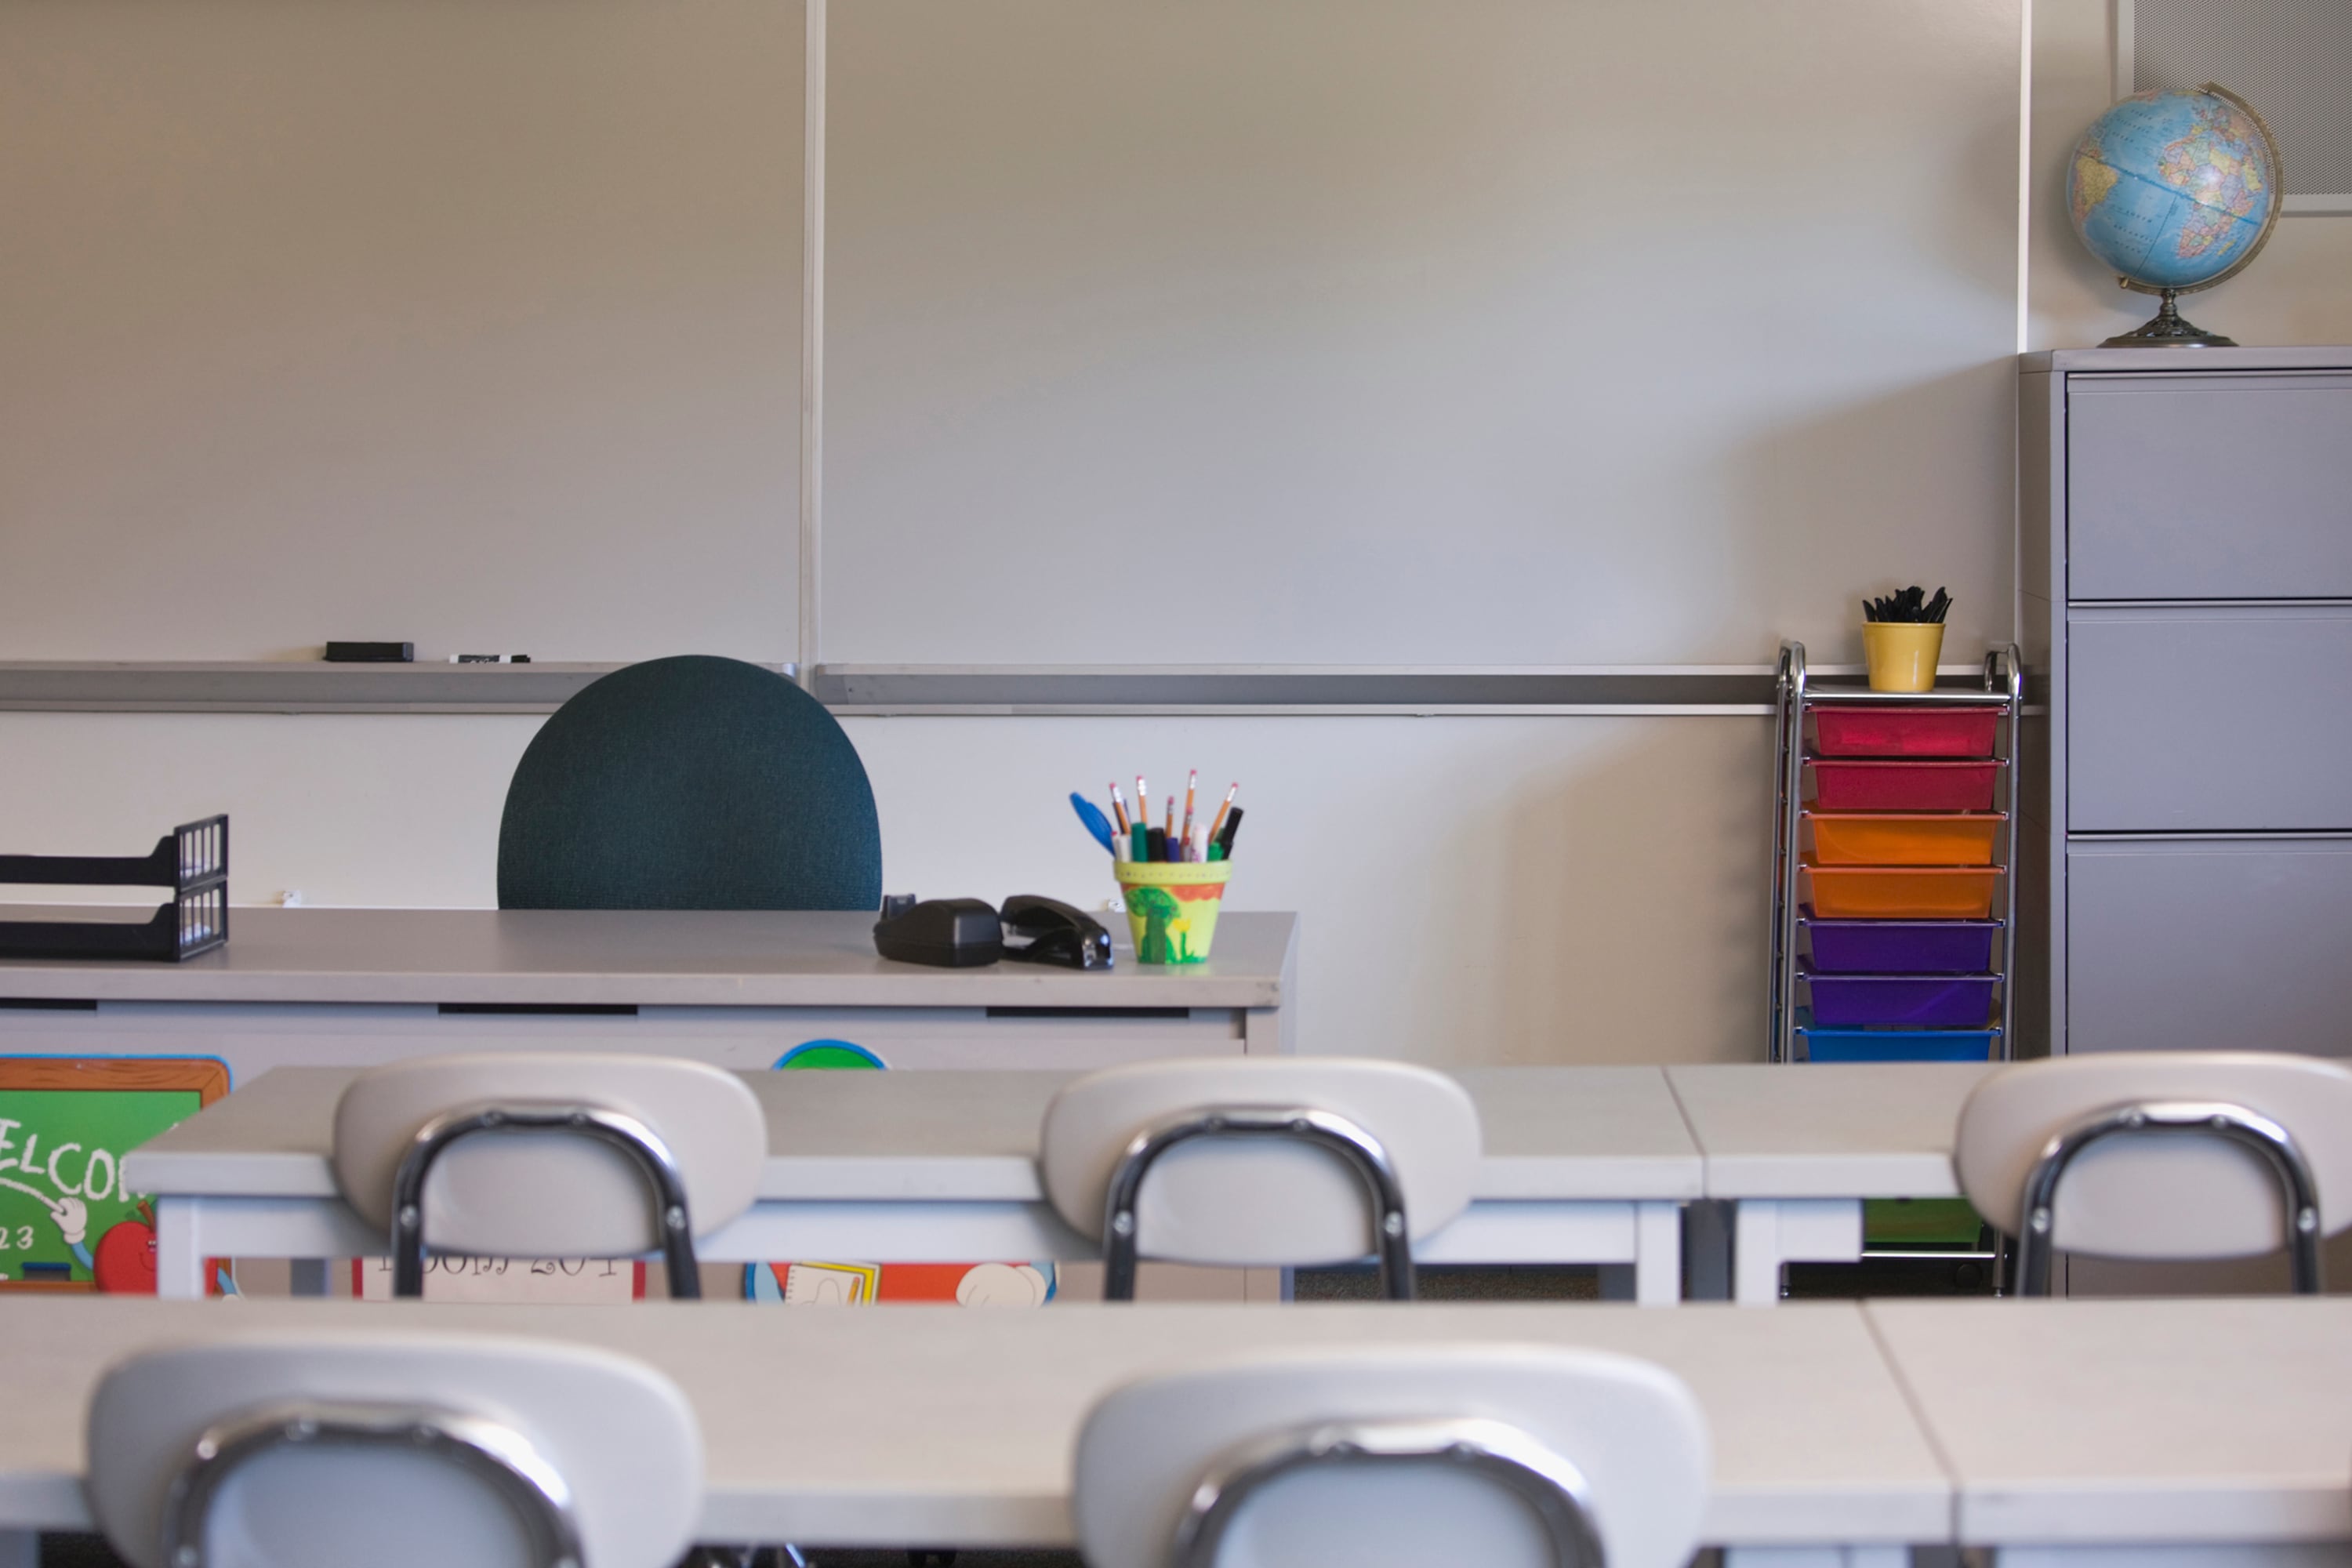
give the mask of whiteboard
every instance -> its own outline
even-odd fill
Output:
[[[1190,0],[1179,6],[1074,0],[855,0],[830,12],[823,639],[827,662],[1504,665],[1757,663],[1792,633],[1827,659],[1858,655],[1859,595],[1908,581],[1951,586],[1958,654],[2010,636],[2021,0]]]
[[[792,0],[467,0],[463,5],[396,0],[173,0],[173,4],[0,5],[0,659],[229,659],[313,657],[327,638],[415,640],[426,658],[456,651],[523,652],[543,659],[618,660],[695,649],[775,662],[794,658],[800,425],[803,17]]]

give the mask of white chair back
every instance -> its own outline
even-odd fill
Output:
[[[693,1411],[672,1383],[637,1362],[588,1348],[504,1337],[354,1331],[233,1339],[142,1353],[109,1371],[91,1397],[87,1431],[88,1495],[98,1523],[117,1552],[139,1568],[668,1568],[689,1543],[701,1502],[702,1444]]]
[[[2251,1052],[2144,1052],[2076,1056],[2013,1065],[1988,1076],[1964,1104],[1958,1127],[1956,1165],[1965,1194],[1987,1221],[2021,1242],[2020,1287],[2025,1294],[2047,1289],[2050,1253],[2060,1249],[2116,1258],[2181,1260],[2258,1256],[2287,1246],[2296,1258],[2297,1289],[2315,1289],[2319,1238],[2352,1224],[2352,1070],[2327,1058]]]
[[[407,1242],[462,1254],[618,1257],[664,1249],[670,1259],[673,1294],[693,1294],[690,1243],[740,1215],[751,1204],[766,1151],[765,1120],[755,1096],[738,1076],[705,1063],[675,1058],[570,1053],[501,1053],[415,1058],[368,1069],[352,1081],[336,1107],[332,1163],[342,1196],[359,1215],[393,1235],[396,1289],[403,1292]],[[404,1179],[414,1184],[415,1202],[399,1201]]]
[[[1152,1378],[1113,1392],[1095,1407],[1078,1436],[1073,1498],[1079,1544],[1091,1568],[1287,1568],[1307,1563],[1346,1563],[1356,1568],[1425,1568],[1435,1563],[1499,1568],[1681,1568],[1696,1547],[1710,1484],[1705,1417],[1680,1380],[1654,1364],[1609,1354],[1541,1346],[1400,1346],[1317,1350],[1237,1361]]]
[[[1459,1083],[1438,1072],[1397,1062],[1336,1058],[1244,1059],[1146,1062],[1090,1074],[1063,1088],[1045,1112],[1041,1136],[1041,1172],[1049,1199],[1066,1223],[1107,1245],[1107,1294],[1117,1299],[1122,1261],[1131,1279],[1133,1257],[1229,1266],[1311,1266],[1381,1256],[1394,1294],[1410,1294],[1410,1243],[1440,1228],[1465,1209],[1481,1147],[1475,1107]],[[1391,1178],[1384,1196],[1374,1166]]]

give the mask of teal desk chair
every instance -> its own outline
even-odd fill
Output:
[[[784,677],[736,659],[687,655],[635,664],[596,680],[556,710],[525,751],[506,795],[499,850],[499,905],[507,909],[876,910],[880,902],[881,860],[877,815],[867,775],[846,734],[824,707]]]

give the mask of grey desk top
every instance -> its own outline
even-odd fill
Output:
[[[1865,1310],[1958,1487],[1960,1544],[2349,1542],[2352,1538],[2352,1300],[2337,1298],[2239,1298],[2221,1300],[2006,1301],[1873,1301]]]
[[[1041,1201],[1035,1160],[1040,1119],[1055,1091],[1076,1074],[1055,1071],[763,1072],[743,1074],[767,1110],[770,1152],[758,1191],[767,1200]],[[1478,1104],[1486,1150],[1474,1190],[1480,1199],[1674,1200],[1700,1194],[1700,1159],[1658,1069],[1641,1068],[1517,1068],[1466,1070],[1457,1075]],[[352,1070],[297,1068],[273,1070],[142,1146],[127,1159],[124,1180],[158,1195],[334,1197],[329,1158],[333,1107]]]
[[[1958,1110],[1969,1092],[1993,1068],[1977,1064],[1672,1065],[1664,1072],[1706,1162],[1706,1196],[1717,1198],[1945,1197],[1959,1195],[1952,1162]]]
[[[1221,918],[1213,960],[1180,969],[1136,963],[1122,921],[1111,921],[1118,963],[1108,973],[1003,963],[962,971],[891,963],[874,952],[871,915],[860,912],[235,909],[226,947],[182,963],[0,960],[0,997],[220,1004],[562,1004],[701,1006],[1051,1006],[1267,1008],[1280,1006],[1297,934],[1295,914],[1234,911]]]
[[[1704,1409],[1712,1432],[1714,1481],[1706,1537],[1747,1543],[1948,1540],[1951,1489],[1857,1308],[1846,1304],[1792,1305],[1775,1311],[1568,1307],[1060,1305],[1034,1310],[905,1307],[824,1311],[714,1303],[493,1308],[248,1300],[233,1305],[86,1298],[0,1302],[0,1384],[9,1388],[9,1419],[0,1423],[0,1527],[83,1528],[83,1414],[89,1390],[104,1367],[145,1344],[331,1326],[539,1335],[592,1343],[641,1358],[673,1378],[697,1410],[705,1439],[708,1485],[701,1531],[706,1539],[902,1544],[911,1538],[980,1546],[1066,1543],[1071,1452],[1083,1415],[1108,1391],[1137,1377],[1202,1360],[1287,1348],[1456,1340],[1591,1347],[1650,1359],[1683,1377]]]

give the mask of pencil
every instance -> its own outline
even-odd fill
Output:
[[[1182,837],[1189,854],[1194,821],[1197,784],[1197,770],[1192,770],[1188,776],[1188,783],[1186,791]]]
[[[1114,806],[1116,824],[1121,836],[1130,832],[1131,825],[1118,784],[1114,781],[1109,786]]]
[[[1209,826],[1207,837],[1212,840],[1216,839],[1226,816],[1232,806],[1238,790],[1237,780],[1230,787]]]
[[[1164,829],[1166,836],[1172,844],[1176,842],[1175,796],[1171,794],[1167,799]],[[1171,859],[1177,858],[1171,855]]]

